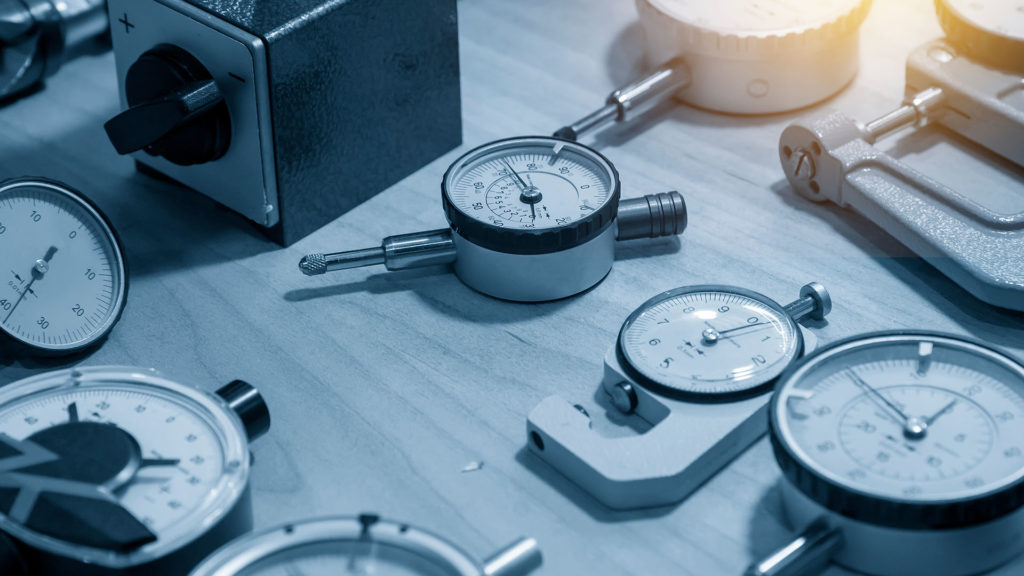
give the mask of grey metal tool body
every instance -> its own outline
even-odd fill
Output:
[[[815,346],[816,338],[797,323],[804,318],[823,319],[831,309],[831,298],[823,286],[813,282],[801,288],[801,297],[785,307],[758,293],[730,286],[691,286],[668,291],[642,304],[624,323],[617,342],[606,354],[602,387],[614,409],[623,415],[635,414],[651,427],[645,432],[611,439],[592,429],[590,416],[557,395],[546,398],[528,415],[528,448],[607,506],[616,510],[667,505],[685,498],[766,432],[765,412],[772,384],[789,365]]]
[[[452,264],[459,279],[475,290],[500,299],[527,302],[548,301],[575,295],[599,283],[609,273],[614,261],[614,248],[617,240],[671,236],[682,233],[688,223],[685,202],[677,191],[621,201],[619,175],[611,163],[597,151],[577,143],[550,137],[517,137],[489,143],[468,152],[450,166],[442,181],[442,202],[450,228],[388,237],[380,247],[327,254],[309,254],[299,262],[300,271],[308,275],[322,274],[328,271],[383,264],[391,271],[440,264]]]
[[[408,525],[385,520],[374,514],[363,514],[356,517],[329,517],[290,524],[240,539],[220,549],[192,571],[190,576],[269,576],[283,574],[302,574],[306,576],[334,576],[342,574],[371,574],[383,576],[525,576],[540,566],[542,559],[537,542],[531,538],[523,538],[511,544],[482,562],[476,560],[453,544],[435,535]]]
[[[17,95],[35,86],[58,71],[65,62],[79,55],[105,47],[103,40],[108,30],[106,0],[0,0],[0,100]]]
[[[936,4],[949,37],[922,45],[907,60],[907,100],[903,106],[866,125],[837,112],[795,123],[782,132],[779,156],[790,183],[798,193],[816,202],[831,201],[862,213],[979,299],[1001,307],[1024,311],[1024,204],[999,190],[954,190],[874,147],[876,141],[900,129],[936,122],[1024,169],[1024,13],[1003,2],[975,2],[972,9],[962,8],[962,0],[941,0]],[[1000,16],[997,30],[985,31],[984,25]],[[980,9],[980,21],[968,21],[964,14],[977,16]],[[999,50],[983,57],[986,47]]]
[[[559,130],[554,135],[573,140],[613,122],[626,122],[672,96],[691,106],[731,114],[770,114],[808,106],[835,94],[850,82],[859,68],[859,28],[871,8],[871,0],[841,0],[796,4],[783,0],[724,0],[710,3],[703,0],[636,0],[640,22],[646,35],[645,61],[652,73],[611,93],[602,108]]]
[[[963,576],[990,571],[1024,552],[1024,364],[987,345],[956,336],[926,332],[905,331],[868,334],[833,343],[804,358],[781,376],[769,408],[770,437],[781,472],[780,493],[791,526],[801,535],[749,569],[748,576],[810,576],[820,574],[830,560],[856,572],[878,576]]]

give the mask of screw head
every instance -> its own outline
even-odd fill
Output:
[[[623,414],[630,414],[635,411],[638,403],[638,398],[635,390],[632,384],[628,382],[619,382],[612,390],[610,394],[613,405]]]

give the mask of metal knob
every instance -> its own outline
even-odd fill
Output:
[[[268,431],[271,424],[271,419],[268,407],[257,389],[251,385],[241,380],[235,380],[218,389],[216,393],[227,402],[229,406],[240,418],[250,441],[254,440]]]
[[[617,212],[618,240],[625,240],[641,238],[654,238],[679,235],[685,230],[688,220],[685,200],[678,191],[648,195],[640,198],[621,201]]]

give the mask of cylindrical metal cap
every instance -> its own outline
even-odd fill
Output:
[[[251,441],[261,436],[269,430],[271,423],[271,419],[268,407],[257,389],[251,385],[241,380],[235,380],[218,389],[216,393],[227,402],[229,406],[241,419],[249,440]]]
[[[626,240],[640,238],[654,238],[679,235],[685,230],[688,222],[687,210],[684,198],[678,191],[648,195],[640,198],[625,200],[620,203],[617,219],[618,233],[617,240]]]

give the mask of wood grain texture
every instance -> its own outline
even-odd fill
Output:
[[[463,0],[459,3],[466,143],[287,250],[265,241],[247,222],[203,197],[137,173],[131,160],[116,156],[102,132],[102,122],[118,111],[113,58],[109,55],[72,62],[43,91],[0,109],[0,176],[41,175],[70,182],[97,201],[118,227],[128,254],[131,279],[128,306],[108,342],[79,363],[148,365],[210,390],[236,377],[260,386],[273,414],[272,432],[254,445],[253,490],[257,528],[311,516],[374,511],[442,533],[481,558],[520,534],[538,537],[546,557],[542,574],[739,575],[750,562],[791,538],[780,509],[777,468],[763,439],[682,505],[650,510],[612,513],[525,451],[525,417],[540,400],[553,392],[601,413],[594,399],[602,375],[602,357],[632,308],[660,291],[686,284],[721,283],[743,285],[787,302],[808,280],[822,281],[834,295],[835,311],[817,332],[824,343],[864,331],[909,327],[970,334],[1024,355],[1024,317],[981,304],[863,218],[833,205],[813,205],[792,194],[778,164],[776,146],[782,128],[802,113],[756,118],[727,117],[675,105],[666,105],[627,128],[613,128],[591,141],[618,166],[626,198],[677,188],[687,197],[691,226],[681,239],[620,245],[615,270],[595,289],[577,298],[535,306],[495,301],[467,289],[445,268],[389,273],[375,267],[307,279],[295,267],[304,252],[374,246],[385,235],[444,227],[438,185],[445,167],[466,149],[491,139],[526,133],[548,133],[597,106],[609,90],[638,74],[643,38],[630,0]],[[878,1],[863,31],[862,71],[850,88],[829,103],[864,121],[888,110],[902,98],[904,57],[912,48],[940,34],[929,0]],[[0,365],[0,384],[68,363],[7,358]],[[972,178],[987,178],[989,159],[980,156]],[[1001,576],[1024,572],[1024,558],[998,571]],[[473,460],[485,463],[477,472],[461,472]],[[932,153],[925,141],[910,156]],[[324,187],[344,190],[344,183],[323,182]]]

